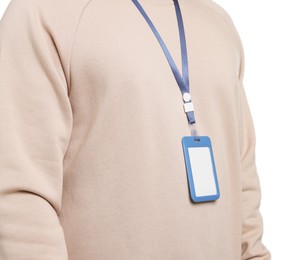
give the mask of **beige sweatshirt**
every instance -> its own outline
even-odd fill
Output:
[[[179,0],[185,28],[189,63],[190,91],[194,105],[199,134],[209,136],[212,142],[221,196],[216,202],[192,203],[189,194],[181,138],[191,134],[183,108],[182,96],[162,49],[147,23],[131,0],[12,0],[1,21],[0,32],[0,260],[60,260],[64,259],[79,260],[234,260],[247,259],[270,260],[270,254],[261,241],[263,229],[259,210],[260,188],[255,162],[255,137],[254,128],[243,85],[244,63],[242,45],[232,22],[226,13],[210,0]],[[139,0],[141,4],[162,36],[178,67],[181,68],[180,40],[173,0]]]

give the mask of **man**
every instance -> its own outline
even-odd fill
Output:
[[[0,181],[0,259],[122,259],[157,259],[232,260],[249,259],[270,260],[270,253],[262,243],[262,219],[259,211],[260,189],[255,163],[255,141],[254,128],[243,85],[244,63],[243,51],[240,39],[228,15],[211,0],[141,0],[137,1],[125,0],[12,0],[1,21],[0,30]],[[182,137],[193,136],[209,136],[212,143],[214,160],[214,184],[218,182],[218,197],[209,201],[195,202],[190,195],[192,185],[182,147]],[[182,14],[188,55],[190,89],[183,101],[176,79],[162,50],[142,11],[141,6],[158,30],[178,68],[187,68],[181,59],[180,39],[184,32],[178,30],[178,3]],[[181,84],[186,87],[188,82],[182,79]]]

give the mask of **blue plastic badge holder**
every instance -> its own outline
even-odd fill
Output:
[[[218,182],[212,147],[210,138],[207,136],[184,136],[182,139],[182,143],[188,180],[190,194],[193,202],[201,202],[214,201],[219,199],[220,195]]]

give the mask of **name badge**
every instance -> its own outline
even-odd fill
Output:
[[[187,174],[188,179],[189,189],[190,195],[193,202],[202,202],[213,201],[217,200],[220,196],[219,187],[218,183],[216,170],[212,148],[211,141],[208,136],[184,136],[182,139],[182,143]]]

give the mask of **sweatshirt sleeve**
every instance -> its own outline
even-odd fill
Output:
[[[0,168],[0,259],[8,260],[37,259],[68,259],[67,250],[63,231],[58,218],[61,208],[61,204],[63,177],[63,161],[69,142],[72,126],[72,113],[68,95],[68,90],[61,63],[54,42],[45,26],[37,8],[32,0],[12,0],[6,10],[0,24]]]
[[[263,226],[263,222],[261,214],[259,210],[261,198],[261,192],[259,179],[255,159],[255,147],[256,141],[254,125],[244,87],[243,83],[244,65],[244,53],[242,44],[239,38],[241,49],[242,62],[241,60],[240,89],[239,91],[240,95],[239,130],[240,146],[241,171],[242,177],[242,244],[242,260],[247,260],[251,259],[260,260],[271,260],[271,255],[267,248],[262,244]]]

